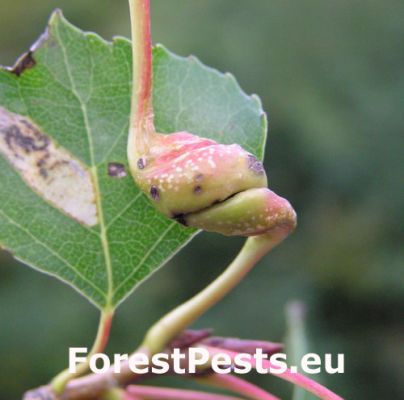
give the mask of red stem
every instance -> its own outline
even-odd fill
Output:
[[[303,375],[296,373],[292,373],[288,368],[287,372],[274,374],[273,375],[282,379],[290,382],[298,386],[303,388],[323,400],[345,400],[322,385],[307,377]],[[225,353],[231,357],[232,361],[238,353],[231,351],[225,349],[205,346],[208,350],[211,355],[218,353]],[[276,371],[277,367],[267,360],[263,360],[263,367],[267,369],[272,368]],[[256,368],[256,361],[253,357],[251,360],[251,365]]]
[[[189,390],[167,388],[147,386],[137,386],[133,385],[127,387],[125,396],[125,400],[132,400],[136,399],[149,400],[220,400],[242,400],[235,397],[195,391]]]
[[[123,400],[145,400],[141,398],[142,397],[136,396],[127,392],[125,392],[123,396]]]
[[[210,385],[221,388],[227,389],[234,392],[247,396],[250,400],[280,400],[279,398],[271,394],[251,383],[235,376],[231,375],[210,374],[205,377],[200,379],[201,382],[205,382]]]
[[[53,378],[51,384],[55,393],[59,393],[63,392],[68,382],[75,377],[79,376],[87,372],[89,368],[89,360],[93,354],[101,352],[104,350],[108,342],[113,319],[114,314],[113,310],[109,311],[105,310],[101,312],[97,335],[92,348],[88,354],[86,361],[78,365],[76,369],[76,373],[71,373],[68,369],[63,371],[57,375]]]
[[[132,76],[132,88],[131,111],[130,131],[128,147],[129,162],[133,164],[132,154],[136,158],[147,151],[149,143],[155,131],[153,117],[152,92],[152,50],[151,33],[150,10],[150,0],[129,0],[132,36],[132,61],[133,65]]]
[[[152,77],[152,51],[151,34],[150,11],[150,0],[130,0],[132,21],[133,37],[134,44],[133,60],[134,72],[136,76],[136,81],[134,86],[137,93],[137,108],[136,113],[139,118],[138,121],[141,122],[151,111]]]
[[[99,347],[98,352],[102,352],[104,350],[108,343],[110,335],[113,319],[114,315],[115,314],[111,313],[106,317],[102,331],[102,334]]]

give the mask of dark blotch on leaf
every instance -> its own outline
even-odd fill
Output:
[[[46,30],[39,38],[31,47],[30,50],[18,58],[14,66],[6,69],[9,71],[19,77],[23,72],[34,67],[36,64],[34,57],[34,53],[45,43],[49,40],[49,32],[47,28]],[[56,10],[55,13],[59,12],[61,11]]]
[[[108,164],[108,174],[110,177],[117,178],[122,178],[126,177],[127,173],[126,175],[125,167],[123,164],[114,162],[112,162]]]
[[[200,186],[195,186],[194,191],[195,194],[198,195],[202,193],[202,187]]]
[[[10,72],[18,76],[19,76],[26,70],[31,68],[35,66],[36,62],[33,57],[33,55],[32,51],[28,51],[28,52],[24,54],[20,57],[12,68],[10,68]]]
[[[153,200],[158,201],[160,200],[160,194],[158,188],[156,186],[152,185],[150,189],[150,194]]]
[[[1,131],[0,130],[0,134],[5,134],[5,140],[9,149],[13,150],[15,146],[21,148],[27,153],[35,152],[40,151],[45,151],[49,144],[49,139],[31,124],[27,121],[23,120],[21,122],[31,131],[32,136],[27,135],[17,125],[12,125]]]
[[[258,175],[262,175],[265,171],[262,162],[257,159],[254,155],[249,154],[248,157],[248,168]]]
[[[188,226],[185,218],[185,214],[183,213],[175,213],[173,216],[174,219],[179,223],[185,226]]]

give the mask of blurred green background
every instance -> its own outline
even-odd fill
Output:
[[[195,327],[214,327],[216,334],[262,339],[283,340],[285,333],[284,308],[288,301],[299,298],[308,306],[307,325],[310,351],[345,353],[347,370],[344,375],[322,376],[321,380],[347,399],[404,399],[404,346],[403,330],[404,288],[403,206],[404,96],[404,2],[397,0],[253,0],[152,0],[153,39],[181,55],[194,54],[210,66],[233,73],[247,93],[258,93],[269,116],[270,125],[266,162],[271,188],[291,200],[299,214],[299,227],[292,237],[264,259],[236,290],[197,323]],[[98,318],[97,311],[83,298],[62,283],[18,264],[3,252],[0,257],[0,400],[19,399],[24,390],[44,383],[67,363],[67,347],[90,345]],[[119,308],[108,351],[126,352],[133,349],[149,325],[165,312],[191,296],[213,279],[235,255],[243,240],[224,238],[211,234],[201,234],[168,264],[144,284]],[[129,16],[126,0],[0,0],[0,64],[9,65],[41,34],[52,8],[62,8],[67,18],[82,29],[96,31],[107,39],[116,34],[129,36]],[[289,399],[291,387],[272,377],[253,377],[258,383]]]

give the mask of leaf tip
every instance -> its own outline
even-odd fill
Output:
[[[234,83],[237,83],[235,76],[231,73],[229,72],[225,72],[224,74],[226,78]]]
[[[78,29],[69,22],[65,17],[62,10],[63,9],[57,8],[52,11],[52,12],[49,18],[47,26],[47,31],[52,31],[52,29],[54,29],[59,25],[66,25],[72,28],[77,29]]]
[[[159,43],[158,43],[153,46],[153,53],[155,56],[159,56],[168,55],[169,53],[168,49],[166,47]]]
[[[251,94],[251,99],[255,102],[258,107],[262,109],[262,102],[260,98],[257,94],[253,93],[255,94]]]
[[[112,42],[113,46],[118,46],[122,44],[126,46],[130,46],[131,44],[130,40],[129,39],[119,35],[114,35],[112,38]]]
[[[53,24],[51,23],[56,22],[59,20],[64,19],[63,11],[59,8],[57,8],[52,11],[49,21],[49,24]]]

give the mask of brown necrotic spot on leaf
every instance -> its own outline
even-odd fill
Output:
[[[88,168],[64,149],[58,146],[31,121],[27,118],[10,112],[0,106],[0,153],[16,170],[30,187],[52,205],[81,223],[91,226],[96,225],[98,221],[94,184]]]
[[[30,50],[18,58],[14,66],[7,68],[10,72],[18,76],[19,76],[25,71],[32,68],[37,64],[34,58],[34,54],[36,50],[42,46],[45,42],[49,41],[49,37],[48,28],[35,43],[31,46]]]
[[[122,178],[126,177],[127,174],[125,170],[125,166],[123,164],[115,162],[110,162],[108,165],[108,174],[110,177],[117,178]]]
[[[35,66],[36,63],[33,57],[32,51],[28,51],[28,52],[24,54],[20,57],[12,68],[10,68],[10,72],[18,76],[19,76],[26,70],[31,68]]]

